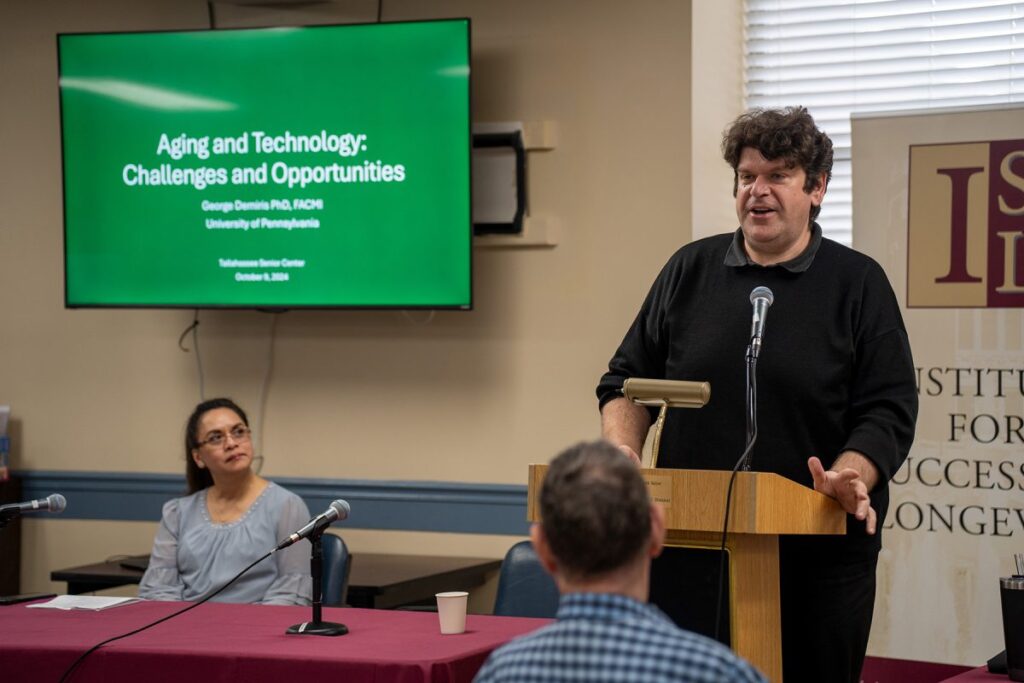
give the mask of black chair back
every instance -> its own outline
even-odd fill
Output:
[[[559,593],[554,580],[543,567],[539,560],[531,542],[527,540],[515,544],[506,554],[501,567],[494,610],[494,615],[528,617],[554,618],[558,607]]]
[[[322,605],[327,606],[342,606],[346,600],[351,564],[351,558],[346,544],[340,536],[325,532],[322,537]]]

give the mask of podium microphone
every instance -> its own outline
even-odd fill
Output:
[[[772,291],[766,286],[758,286],[750,293],[750,301],[753,306],[753,316],[751,330],[751,354],[755,359],[759,356],[765,325],[768,308],[772,305],[774,298]]]
[[[732,469],[728,483],[722,532],[721,537],[719,574],[714,635],[715,639],[720,640],[722,608],[722,599],[726,569],[726,548],[732,492],[738,470],[750,471],[752,451],[757,438],[757,411],[756,366],[763,338],[767,312],[774,300],[774,295],[768,287],[758,286],[753,289],[750,295],[750,301],[753,306],[753,317],[751,329],[751,337],[746,354],[746,379],[745,402],[746,424],[746,444],[743,452]]]
[[[278,544],[274,552],[281,550],[305,538],[318,534],[335,521],[346,519],[350,512],[350,506],[344,499],[339,499],[332,502],[327,510],[313,519],[294,533]]]

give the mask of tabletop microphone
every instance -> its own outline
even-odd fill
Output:
[[[335,521],[347,519],[350,511],[350,506],[344,499],[339,499],[332,502],[325,512],[315,517],[294,533],[290,535],[276,547],[275,551],[284,549],[298,541],[320,532]]]
[[[54,513],[61,513],[66,507],[66,498],[60,494],[52,494],[44,499],[39,499],[25,502],[0,505],[0,514],[16,516],[26,512],[47,511]]]
[[[760,352],[768,308],[772,305],[774,298],[772,291],[766,286],[758,286],[750,293],[750,301],[753,306],[753,315],[751,331],[751,340],[750,344],[752,357],[756,359]]]

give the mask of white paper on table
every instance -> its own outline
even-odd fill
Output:
[[[27,605],[27,608],[37,608],[71,610],[75,609],[97,611],[132,603],[139,602],[140,598],[127,597],[88,596],[80,595],[60,595],[48,601]]]

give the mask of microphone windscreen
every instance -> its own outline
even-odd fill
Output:
[[[330,507],[337,511],[338,515],[337,520],[346,520],[350,512],[350,505],[344,499],[337,499],[330,504]]]
[[[66,500],[64,496],[60,494],[51,494],[47,499],[49,506],[49,511],[55,513],[61,513],[66,507]]]
[[[768,287],[762,286],[758,286],[750,293],[750,302],[753,304],[757,299],[762,298],[766,299],[768,306],[771,306],[774,300],[773,292]]]

